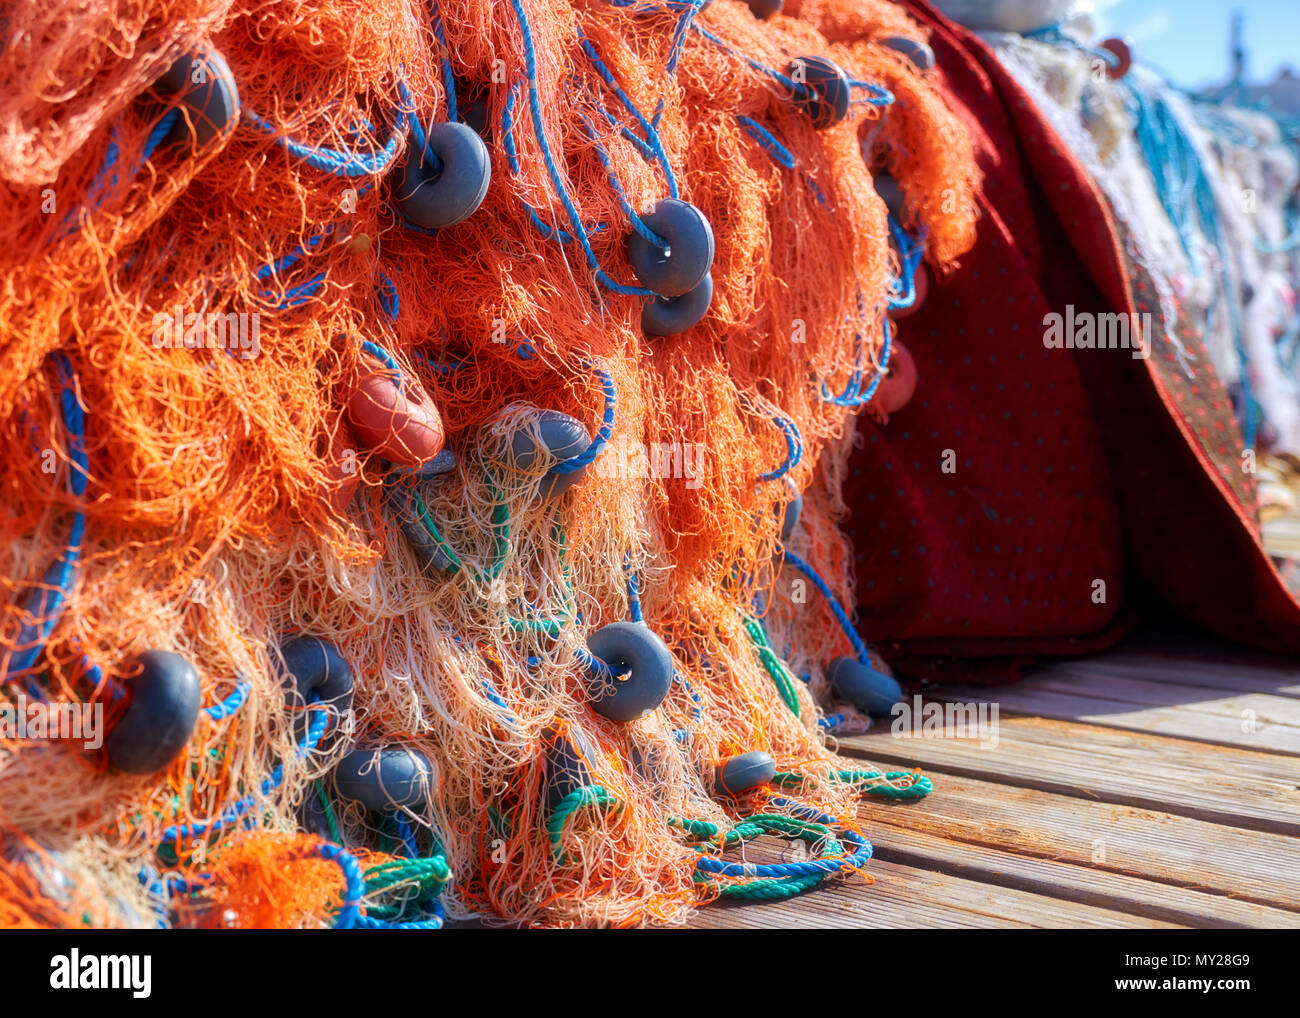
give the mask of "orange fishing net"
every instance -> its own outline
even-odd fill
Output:
[[[11,7],[0,52],[0,362],[3,696],[101,707],[108,730],[132,707],[140,651],[174,650],[198,670],[204,707],[181,754],[154,774],[124,775],[76,740],[0,739],[0,914],[7,924],[153,923],[329,924],[347,882],[325,859],[300,860],[304,808],[329,797],[331,770],[352,746],[415,746],[432,765],[427,796],[400,816],[414,833],[334,797],[327,838],[395,860],[400,841],[448,859],[447,909],[544,924],[677,922],[715,893],[674,817],[729,827],[742,808],[710,787],[713,766],[735,754],[762,749],[802,779],[791,795],[833,815],[851,816],[856,792],[837,780],[808,687],[778,682],[750,627],[754,595],[775,606],[770,639],[818,684],[822,665],[846,647],[826,607],[781,608],[781,515],[799,490],[809,495],[794,547],[847,596],[849,558],[834,524],[850,408],[824,398],[877,371],[886,301],[899,264],[863,149],[908,192],[907,225],[942,272],[972,243],[977,176],[966,138],[927,77],[880,39],[923,32],[882,0],[807,1],[763,22],[743,3],[608,3],[603,0],[200,2],[78,0]],[[395,474],[358,441],[344,408],[378,351],[386,353],[413,398],[436,407],[457,469],[418,485],[420,508],[460,567],[432,577],[399,529],[385,491]],[[631,209],[643,213],[676,188],[713,226],[712,301],[702,321],[678,335],[648,338],[626,251]],[[392,175],[419,126],[453,118],[481,117],[492,175],[482,207],[441,232],[414,228],[392,197]],[[640,586],[645,623],[668,644],[677,676],[660,709],[626,724],[593,713],[582,655],[589,632],[635,613],[628,578]],[[352,712],[305,752],[306,711],[286,697],[278,646],[292,632],[320,633],[337,646],[357,677]],[[609,440],[571,495],[539,497],[546,456],[523,469],[510,458],[512,436],[535,427],[538,408],[563,411],[595,434],[611,411]],[[182,57],[216,51],[238,85],[241,119],[211,141],[158,80]],[[570,725],[591,743],[590,778],[613,803],[582,805],[550,836],[546,760]],[[818,130],[781,78],[799,56],[829,56],[854,83],[847,117]],[[44,882],[28,873],[26,842],[45,846],[76,879]],[[142,871],[208,872],[241,890],[135,878]],[[81,415],[85,466],[69,421]],[[230,332],[214,346],[210,323],[215,315]],[[54,623],[33,629],[34,602]]]

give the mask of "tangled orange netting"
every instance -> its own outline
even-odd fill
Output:
[[[242,693],[238,709],[203,711],[182,754],[157,774],[122,775],[77,741],[0,740],[0,910],[7,923],[329,924],[350,904],[376,916],[412,881],[400,843],[446,858],[446,908],[547,924],[678,922],[728,881],[700,880],[682,817],[726,831],[742,809],[712,788],[713,767],[735,753],[764,750],[799,781],[790,794],[820,811],[850,819],[856,792],[821,739],[813,697],[755,637],[753,597],[772,603],[770,639],[813,677],[843,642],[825,605],[792,606],[780,597],[781,514],[801,490],[808,504],[793,546],[848,593],[848,563],[835,523],[849,409],[823,397],[875,372],[896,257],[862,146],[901,183],[932,266],[943,271],[972,243],[976,176],[968,142],[925,75],[880,39],[923,32],[880,0],[805,2],[762,22],[740,1],[611,4],[602,0],[199,2],[55,2],[10,8],[0,58],[0,386],[4,703],[23,696],[103,707],[108,729],[131,707],[139,652],[175,650],[198,668],[205,707]],[[379,349],[439,410],[457,469],[415,485],[420,508],[460,567],[432,577],[397,525],[387,492],[397,473],[359,445],[343,410]],[[644,298],[604,286],[576,238],[567,197],[606,281],[636,287],[626,253],[630,216],[669,195],[672,183],[713,225],[712,306],[695,328],[653,340],[640,327]],[[391,195],[392,172],[412,143],[409,126],[449,120],[452,104],[483,118],[492,178],[484,202],[464,223],[435,233],[410,227]],[[590,631],[636,614],[628,577],[640,587],[645,623],[669,645],[677,677],[660,709],[626,724],[594,714],[582,654]],[[155,82],[182,56],[213,51],[223,55],[238,86],[242,121],[210,143],[158,138],[159,118],[176,104]],[[352,711],[307,753],[302,705],[284,693],[281,641],[291,632],[322,634],[337,646],[357,677]],[[427,793],[394,821],[332,797],[331,771],[354,746],[414,746],[431,764]],[[571,495],[541,498],[537,480],[555,461],[511,459],[513,435],[536,432],[537,408],[566,412],[596,434],[613,391],[609,441]],[[771,73],[806,55],[829,56],[858,84],[848,118],[819,131]],[[608,794],[548,833],[548,760],[564,739],[589,741],[588,781]],[[300,830],[330,800],[327,835],[366,859],[365,898],[358,903]],[[176,316],[227,314],[256,330],[225,350],[157,339]],[[67,594],[31,666],[14,671],[33,635],[33,590]],[[81,512],[85,531],[65,584],[57,572]],[[759,791],[747,811],[791,812],[774,793]],[[797,465],[780,475],[791,428],[803,448]],[[67,422],[83,413],[85,468]],[[330,172],[319,153],[336,153],[358,173]],[[173,881],[136,878],[170,866]]]

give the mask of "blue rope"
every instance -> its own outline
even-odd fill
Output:
[[[502,114],[502,139],[511,171],[516,177],[521,171],[513,135],[513,108],[518,96],[519,85],[515,83],[508,94]],[[527,203],[523,203],[531,223],[545,238],[555,237],[560,243],[570,243],[577,239],[575,235],[549,225],[542,220],[536,209]],[[590,230],[592,235],[606,229],[606,224],[600,223],[593,226]]]
[[[787,444],[787,455],[784,461],[779,466],[760,475],[758,479],[765,482],[780,479],[790,472],[802,459],[803,449],[800,433],[794,421],[780,416],[774,416],[774,421],[780,428]]]
[[[378,360],[394,374],[394,380],[399,392],[404,390],[404,378],[401,368],[389,353],[377,344],[368,340],[363,340],[360,345],[363,351]]]
[[[871,667],[867,648],[857,633],[846,613],[824,580],[811,565],[787,549],[785,553],[786,561],[811,580],[826,600],[842,630],[852,646],[859,662],[865,666]]]
[[[450,50],[446,41],[443,24],[436,0],[432,0],[432,22],[435,35],[440,45],[442,56],[441,60],[444,80],[444,87],[447,98],[448,107],[447,120],[454,121],[458,119],[456,87],[455,80],[449,57]]]
[[[711,875],[738,878],[791,878],[834,873],[861,867],[872,857],[872,845],[850,828],[842,827],[843,838],[855,849],[850,856],[831,856],[795,863],[758,864],[729,862],[703,854],[696,860],[696,868]],[[796,818],[829,826],[840,826],[840,821],[815,808],[784,797],[774,797],[771,801],[773,805],[790,809]]]
[[[257,804],[257,798],[249,795],[224,811],[214,821],[168,826],[161,834],[160,843],[185,843],[223,830],[236,822]],[[313,703],[306,708],[312,713],[307,732],[298,748],[299,755],[305,756],[315,749],[328,727],[329,711],[324,706]],[[260,790],[263,796],[267,795],[283,782],[283,765],[277,765],[271,775],[262,782]]]
[[[903,288],[898,292],[889,294],[888,307],[896,310],[910,308],[916,300],[915,273],[921,262],[924,250],[923,245],[919,239],[915,239],[902,228],[890,214],[888,218],[889,228],[897,246],[901,257],[901,274],[897,282]]]
[[[612,376],[602,368],[597,367],[593,370],[600,379],[605,401],[601,428],[588,448],[578,455],[558,462],[551,470],[560,474],[569,473],[583,468],[591,464],[603,450],[611,436],[615,421],[617,394]]]
[[[246,701],[251,685],[245,680],[241,678],[238,682],[235,690],[220,702],[205,709],[207,716],[214,721],[222,720],[233,715]]]
[[[67,441],[69,463],[66,485],[68,493],[78,500],[71,522],[64,552],[46,569],[39,586],[29,592],[24,601],[24,614],[33,620],[23,624],[12,646],[19,649],[8,661],[3,682],[8,682],[31,669],[43,652],[46,643],[65,611],[68,594],[80,561],[86,523],[83,505],[88,479],[88,459],[85,446],[84,415],[76,395],[76,378],[69,358],[61,351],[54,351],[52,356],[60,386],[60,410]]]
[[[843,407],[854,407],[866,404],[873,397],[885,375],[892,351],[892,325],[887,317],[882,323],[883,342],[879,369],[865,391],[861,391],[860,386],[864,371],[862,339],[861,335],[855,336],[855,369],[843,393],[838,396],[832,396],[824,381],[821,384],[821,398],[825,401]]]
[[[536,55],[530,25],[521,0],[511,0],[524,43],[530,114],[535,138],[542,154],[549,178],[569,219],[570,227],[599,283],[615,293],[633,296],[654,296],[653,291],[643,287],[626,286],[615,281],[601,269],[573,201],[564,185],[559,169],[542,125],[543,118],[538,88]]]
[[[675,199],[680,197],[674,173],[665,152],[658,132],[651,122],[644,116],[614,79],[612,73],[601,60],[587,36],[579,28],[578,32],[580,44],[602,78],[624,107],[641,126],[645,133],[645,143],[653,153],[663,170],[670,189],[670,196]]]
[[[631,205],[618,179],[610,156],[598,139],[594,127],[586,115],[578,111],[598,158],[606,172],[608,181],[624,214],[628,217],[634,230],[650,244],[664,253],[670,249],[668,242],[653,231],[641,218]]]
[[[246,115],[251,126],[266,135],[273,136],[275,141],[292,156],[302,160],[314,168],[338,177],[349,178],[381,174],[387,169],[397,153],[403,138],[402,134],[395,126],[384,148],[377,152],[351,152],[304,144],[279,133],[275,124],[249,111]]]
[[[746,131],[752,137],[761,145],[778,164],[787,169],[793,169],[795,164],[794,158],[787,148],[776,139],[769,131],[756,121],[746,116],[736,115],[736,119]]]

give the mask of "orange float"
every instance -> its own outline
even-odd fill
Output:
[[[363,357],[355,383],[345,405],[347,421],[362,445],[394,465],[416,470],[437,456],[444,446],[445,436],[440,413],[416,380],[407,375],[400,386],[391,370]]]

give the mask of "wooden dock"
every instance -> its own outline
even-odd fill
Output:
[[[862,829],[876,850],[866,869],[874,882],[855,877],[788,901],[764,905],[716,903],[704,908],[692,925],[701,928],[940,927],[1300,927],[1300,663],[1188,637],[1138,636],[1110,653],[1041,667],[1017,685],[998,687],[931,687],[928,700],[998,704],[996,742],[989,731],[956,738],[958,725],[919,734],[891,731],[891,719],[880,720],[871,733],[839,740],[842,754],[891,771],[920,765],[936,785],[929,798],[907,802],[865,801],[860,813]],[[752,862],[778,861],[788,851],[759,839],[744,850]]]

